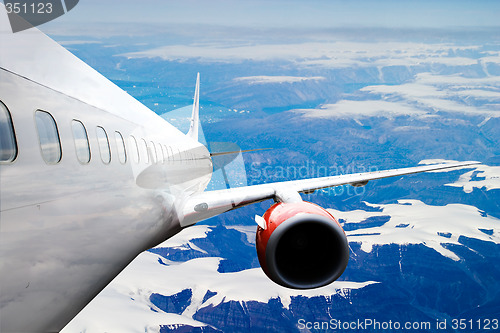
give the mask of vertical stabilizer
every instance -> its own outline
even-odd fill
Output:
[[[200,73],[198,73],[197,76],[195,91],[194,98],[192,114],[191,119],[190,127],[189,131],[187,135],[197,141],[198,141],[199,119],[199,97],[200,77]]]

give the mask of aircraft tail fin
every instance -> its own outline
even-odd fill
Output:
[[[199,97],[200,77],[200,73],[198,73],[197,76],[195,92],[194,97],[193,107],[189,132],[186,134],[190,137],[199,142],[198,138],[199,124]]]

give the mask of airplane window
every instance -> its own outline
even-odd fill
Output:
[[[61,146],[58,132],[56,123],[54,119],[48,112],[37,110],[35,113],[35,117],[38,134],[42,156],[46,163],[51,164],[56,164],[61,160],[62,154]]]
[[[133,157],[134,162],[137,163],[139,162],[139,152],[138,148],[137,141],[134,136],[131,135],[130,138],[130,142],[131,142],[130,146],[132,151],[131,154]]]
[[[88,139],[87,132],[82,122],[73,119],[72,123],[72,127],[75,145],[77,158],[82,163],[89,163],[91,155],[90,154],[90,149]]]
[[[165,155],[163,146],[160,144],[158,144],[159,148],[160,149],[157,149],[159,152],[161,163],[163,164],[165,160]]]
[[[0,162],[11,162],[16,158],[17,154],[17,147],[11,117],[9,112],[5,105],[0,101]]]
[[[153,142],[151,140],[150,144],[150,148],[152,163],[156,163],[157,159],[157,153],[156,148]]]
[[[126,163],[126,156],[125,143],[123,139],[123,137],[120,132],[116,131],[115,132],[115,137],[118,150],[118,153],[119,159],[122,164]]]
[[[165,152],[165,156],[167,161],[171,160],[170,159],[169,150],[167,146],[165,145],[164,144]]]
[[[147,165],[149,162],[149,157],[147,145],[146,141],[143,139],[141,139],[141,145],[140,149],[141,153],[140,155],[143,156],[143,159]]]
[[[174,151],[172,147],[170,147],[171,155],[172,162],[173,161],[177,160],[176,159],[176,157]]]
[[[108,137],[104,128],[98,126],[96,129],[97,137],[99,145],[99,149],[102,161],[106,164],[110,163],[111,159],[111,154],[110,150]]]

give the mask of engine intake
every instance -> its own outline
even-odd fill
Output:
[[[257,251],[261,266],[268,277],[275,282],[283,286],[295,289],[308,289],[320,287],[328,284],[339,278],[345,269],[349,258],[349,251],[347,239],[342,228],[330,213],[317,205],[307,202],[299,202],[295,203],[278,203],[272,206],[263,216],[266,223],[266,230],[258,226],[256,239]]]

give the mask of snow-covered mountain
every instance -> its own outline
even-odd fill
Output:
[[[272,148],[242,156],[245,172],[227,170],[235,184],[242,184],[235,175],[244,173],[248,184],[357,172],[455,160],[477,160],[484,163],[474,167],[374,181],[361,188],[343,187],[320,191],[303,198],[328,208],[344,227],[351,250],[349,265],[340,280],[327,287],[309,291],[294,291],[272,284],[260,269],[255,252],[254,214],[261,215],[270,205],[268,201],[232,211],[188,229],[150,251],[142,254],[66,327],[63,332],[280,332],[309,331],[303,324],[336,321],[351,322],[366,318],[379,321],[435,323],[448,320],[448,327],[439,331],[452,331],[452,319],[494,320],[500,312],[500,144],[500,43],[488,28],[468,39],[428,36],[428,31],[396,38],[382,36],[382,41],[367,40],[345,42],[328,33],[279,42],[275,40],[232,40],[221,43],[194,39],[191,44],[165,35],[133,45],[128,38],[110,38],[91,44],[70,43],[73,50],[146,105],[175,124],[188,123],[181,115],[166,112],[191,103],[195,72],[202,72],[201,103],[206,142],[233,142],[243,149]],[[417,331],[437,331],[435,326]],[[476,325],[467,331],[481,331]],[[381,332],[372,327],[362,330]]]
[[[155,248],[142,254],[130,265],[88,306],[65,328],[64,332],[182,332],[194,330],[197,326],[201,331],[299,331],[301,320],[308,322],[336,320],[347,321],[359,316],[369,314],[378,319],[431,320],[450,318],[454,316],[472,316],[479,306],[485,315],[498,313],[500,284],[498,280],[500,269],[495,263],[500,257],[500,220],[472,206],[460,204],[450,204],[443,206],[428,205],[418,200],[403,200],[390,204],[366,204],[366,210],[343,211],[335,209],[328,209],[343,224],[352,250],[348,268],[340,280],[326,287],[304,291],[287,289],[272,283],[263,273],[255,259],[254,241],[255,226],[235,226],[231,227],[200,225],[189,228]],[[244,261],[247,267],[235,267],[232,263]],[[477,166],[488,172],[497,169],[486,166]]]

